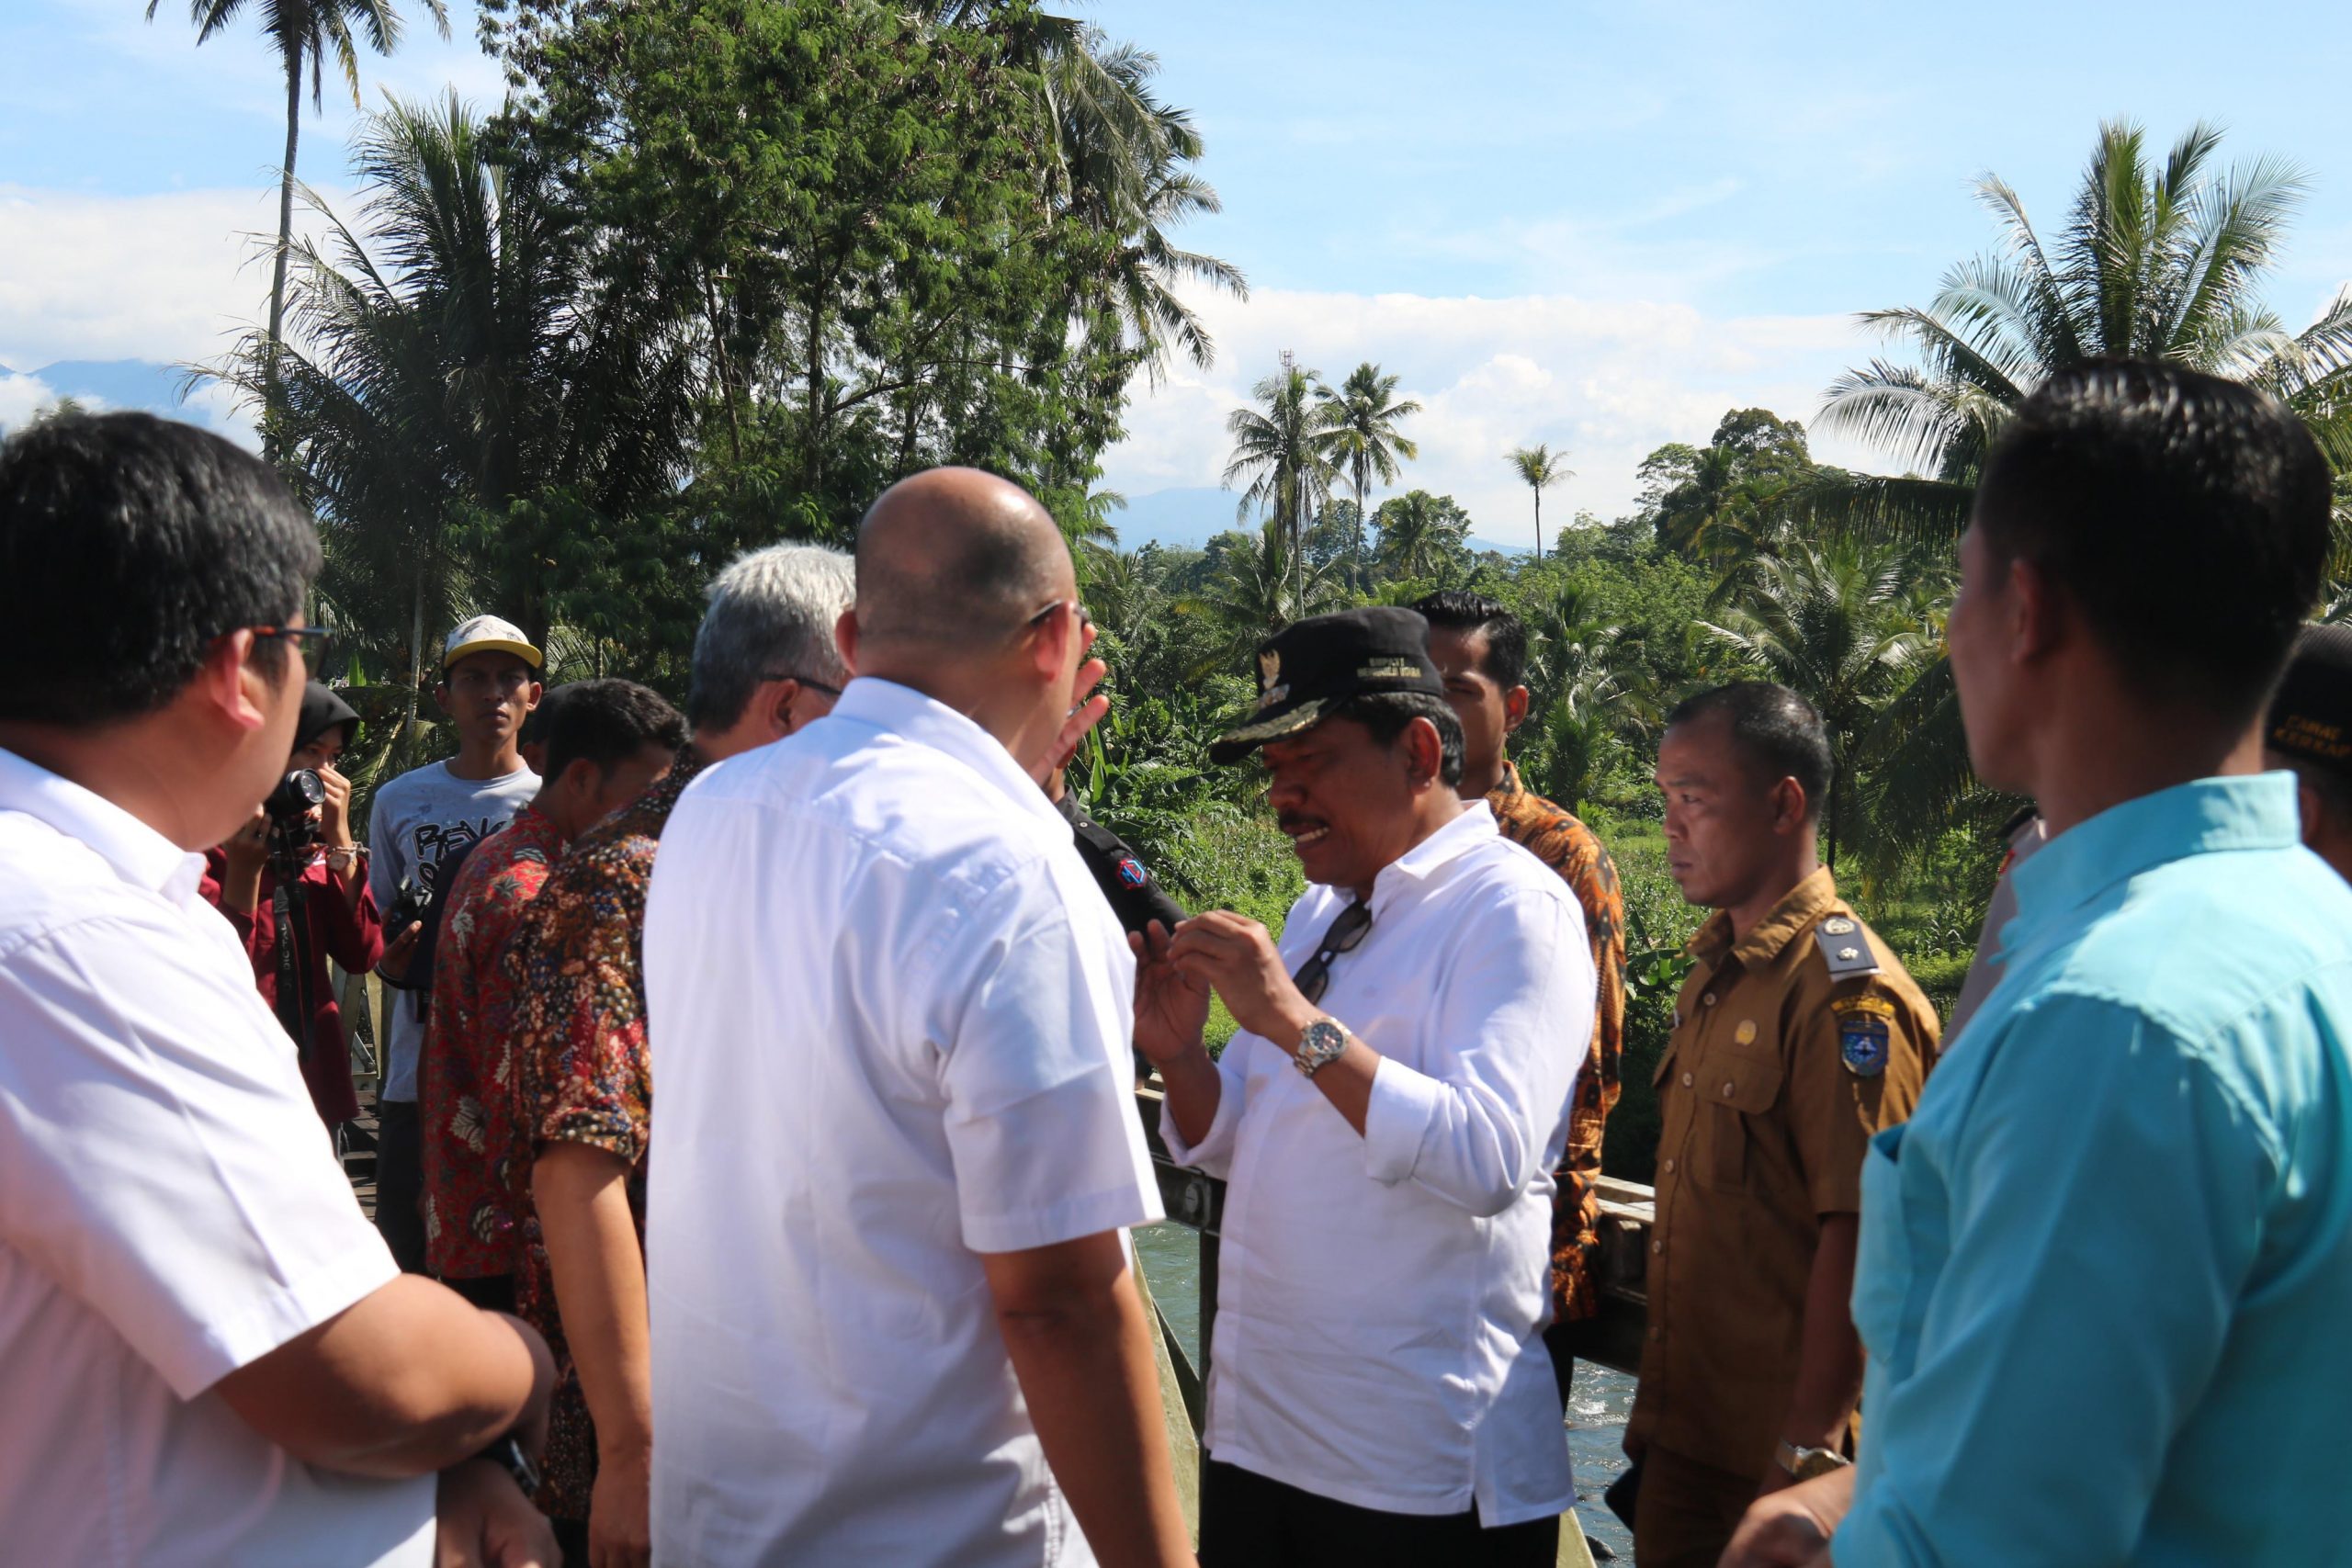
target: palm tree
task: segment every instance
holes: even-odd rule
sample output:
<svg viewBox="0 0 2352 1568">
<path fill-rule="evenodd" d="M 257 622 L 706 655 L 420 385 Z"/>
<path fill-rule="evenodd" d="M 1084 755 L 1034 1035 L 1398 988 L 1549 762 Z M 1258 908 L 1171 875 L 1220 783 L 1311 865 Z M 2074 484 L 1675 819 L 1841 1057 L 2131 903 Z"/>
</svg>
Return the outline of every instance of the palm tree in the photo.
<svg viewBox="0 0 2352 1568">
<path fill-rule="evenodd" d="M 1442 581 L 1461 563 L 1470 519 L 1450 497 L 1435 497 L 1419 489 L 1385 502 L 1374 518 L 1380 536 L 1378 549 L 1381 564 L 1397 578 Z"/>
<path fill-rule="evenodd" d="M 1181 609 L 1212 617 L 1220 631 L 1216 651 L 1207 668 L 1236 668 L 1242 664 L 1265 638 L 1297 620 L 1337 608 L 1342 592 L 1328 568 L 1317 567 L 1301 558 L 1277 519 L 1268 517 L 1251 547 L 1229 550 L 1214 578 L 1196 594 L 1182 603 Z"/>
<path fill-rule="evenodd" d="M 683 347 L 650 328 L 638 299 L 593 284 L 594 257 L 571 214 L 538 173 L 497 164 L 477 118 L 452 94 L 431 109 L 395 101 L 366 121 L 355 154 L 367 222 L 357 231 L 324 208 L 332 250 L 296 245 L 288 307 L 301 333 L 296 345 L 249 333 L 212 373 L 262 405 L 281 427 L 329 552 L 321 595 L 379 654 L 406 641 L 413 688 L 421 677 L 424 631 L 469 598 L 493 602 L 537 637 L 559 620 L 559 590 L 614 571 L 602 548 L 614 519 L 638 517 L 673 497 L 682 473 L 688 365 Z M 642 586 L 606 582 L 616 597 Z"/>
<path fill-rule="evenodd" d="M 376 53 L 389 55 L 399 42 L 403 25 L 390 0 L 257 0 L 264 28 L 284 64 L 287 86 L 287 131 L 281 173 L 277 239 L 274 254 L 268 338 L 272 345 L 281 342 L 294 200 L 302 77 L 308 65 L 314 109 L 322 109 L 323 64 L 329 52 L 334 55 L 357 109 L 360 104 L 355 24 Z M 245 0 L 190 0 L 189 9 L 200 47 L 244 10 Z M 422 0 L 445 40 L 449 35 L 446 0 Z M 152 22 L 163 0 L 150 0 L 145 16 Z"/>
<path fill-rule="evenodd" d="M 2002 248 L 1953 268 L 1928 307 L 1871 310 L 1860 320 L 1890 339 L 1908 340 L 1920 358 L 1917 367 L 1876 361 L 1843 375 L 1826 392 L 1820 420 L 1833 429 L 1871 441 L 1926 475 L 1890 479 L 1822 470 L 1797 497 L 1800 512 L 1829 521 L 1851 520 L 1926 539 L 1948 541 L 1963 527 L 1980 462 L 2019 403 L 2052 373 L 2105 355 L 2163 358 L 2269 389 L 2304 416 L 2338 469 L 2352 466 L 2352 293 L 2341 292 L 2316 322 L 2296 334 L 2256 297 L 2260 276 L 2273 265 L 2307 182 L 2299 169 L 2272 158 L 2224 171 L 2211 167 L 2221 132 L 2201 123 L 2182 135 L 2159 168 L 2149 164 L 2142 129 L 2120 120 L 2105 125 L 2064 226 L 2046 243 L 2010 186 L 1988 174 L 1976 189 L 2003 228 Z"/>
<path fill-rule="evenodd" d="M 1535 541 L 1534 558 L 1540 561 L 1543 558 L 1541 525 L 1541 497 L 1545 488 L 1573 477 L 1573 472 L 1566 467 L 1566 450 L 1555 455 L 1545 444 L 1517 448 L 1509 454 L 1507 459 L 1521 480 L 1531 488 L 1534 501 Z"/>
<path fill-rule="evenodd" d="M 1356 506 L 1357 525 L 1350 552 L 1351 569 L 1362 570 L 1362 520 L 1369 515 L 1368 489 L 1373 477 L 1388 485 L 1398 479 L 1401 462 L 1418 459 L 1418 445 L 1396 430 L 1399 421 L 1422 411 L 1418 400 L 1394 399 L 1399 377 L 1383 374 L 1376 363 L 1362 362 L 1339 389 L 1317 387 L 1324 446 L 1349 479 Z"/>
<path fill-rule="evenodd" d="M 1858 749 L 1881 712 L 1907 690 L 1934 659 L 1935 639 L 1920 623 L 1916 582 L 1920 573 L 1909 552 L 1849 536 L 1821 542 L 1794 542 L 1785 553 L 1758 561 L 1753 579 L 1739 602 L 1702 628 L 1739 659 L 1807 698 L 1821 715 L 1831 739 L 1834 773 L 1825 815 L 1827 860 L 1834 870 L 1841 831 L 1852 832 L 1853 783 Z"/>
<path fill-rule="evenodd" d="M 1302 542 L 1306 521 L 1327 499 L 1335 472 L 1322 440 L 1312 404 L 1320 383 L 1318 371 L 1298 367 L 1286 357 L 1283 369 L 1255 384 L 1252 394 L 1262 407 L 1237 409 L 1229 415 L 1227 427 L 1235 443 L 1220 481 L 1226 488 L 1246 480 L 1236 519 L 1246 520 L 1254 509 L 1267 512 L 1285 540 L 1286 557 L 1301 574 L 1306 564 Z M 1305 595 L 1303 575 L 1297 594 Z"/>
</svg>

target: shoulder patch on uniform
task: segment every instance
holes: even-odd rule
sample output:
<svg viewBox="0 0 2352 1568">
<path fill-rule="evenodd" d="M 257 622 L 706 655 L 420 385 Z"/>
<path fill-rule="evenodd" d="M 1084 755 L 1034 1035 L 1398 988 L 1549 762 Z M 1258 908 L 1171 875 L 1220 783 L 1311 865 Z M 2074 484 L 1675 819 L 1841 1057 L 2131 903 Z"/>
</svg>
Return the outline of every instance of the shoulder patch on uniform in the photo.
<svg viewBox="0 0 2352 1568">
<path fill-rule="evenodd" d="M 1895 1014 L 1892 1002 L 1882 997 L 1870 994 L 1837 999 L 1831 1008 L 1838 1023 L 1841 1062 L 1850 1073 L 1860 1077 L 1874 1077 L 1883 1073 L 1890 1059 L 1892 1021 Z"/>
<path fill-rule="evenodd" d="M 1149 883 L 1148 874 L 1139 861 L 1131 854 L 1124 857 L 1117 863 L 1116 873 L 1121 882 L 1126 886 L 1140 889 Z"/>
<path fill-rule="evenodd" d="M 1834 980 L 1880 973 L 1880 965 L 1860 922 L 1849 916 L 1833 915 L 1818 923 L 1814 935 Z"/>
</svg>

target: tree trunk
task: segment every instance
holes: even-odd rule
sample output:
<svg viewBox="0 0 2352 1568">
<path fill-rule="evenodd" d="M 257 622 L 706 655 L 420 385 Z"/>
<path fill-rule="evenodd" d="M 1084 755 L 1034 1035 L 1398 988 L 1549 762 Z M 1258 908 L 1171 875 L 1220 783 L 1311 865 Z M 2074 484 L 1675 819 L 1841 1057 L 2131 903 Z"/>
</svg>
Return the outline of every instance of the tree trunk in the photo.
<svg viewBox="0 0 2352 1568">
<path fill-rule="evenodd" d="M 425 566 L 420 558 L 416 571 L 412 632 L 412 651 L 410 690 L 407 718 L 402 727 L 403 738 L 419 718 L 423 660 L 423 640 L 424 626 L 424 597 Z"/>
<path fill-rule="evenodd" d="M 1534 551 L 1534 560 L 1540 563 L 1544 557 L 1541 526 L 1541 487 L 1534 489 L 1534 526 L 1535 530 Z"/>
<path fill-rule="evenodd" d="M 298 50 L 288 54 L 287 130 L 281 180 L 277 238 L 274 262 L 265 367 L 266 404 L 262 426 L 265 461 L 277 461 L 275 430 L 279 401 L 278 367 L 286 291 L 300 119 L 300 55 Z"/>
</svg>

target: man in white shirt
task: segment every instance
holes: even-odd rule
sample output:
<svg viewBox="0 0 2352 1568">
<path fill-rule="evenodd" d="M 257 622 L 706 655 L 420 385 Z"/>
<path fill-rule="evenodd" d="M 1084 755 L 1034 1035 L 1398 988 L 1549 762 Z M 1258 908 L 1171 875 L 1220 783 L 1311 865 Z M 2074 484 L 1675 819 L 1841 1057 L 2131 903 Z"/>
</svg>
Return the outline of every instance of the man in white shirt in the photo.
<svg viewBox="0 0 2352 1568">
<path fill-rule="evenodd" d="M 1312 886 L 1291 912 L 1280 947 L 1255 921 L 1216 911 L 1140 938 L 1136 1044 L 1159 1066 L 1168 1089 L 1161 1126 L 1171 1156 L 1227 1179 L 1203 1475 L 1201 1555 L 1204 1565 L 1552 1564 L 1573 1484 L 1554 1373 L 1546 1350 L 1552 1201 L 1580 1052 L 1592 1029 L 1597 983 L 1578 904 L 1557 875 L 1500 834 L 1487 803 L 1458 798 L 1463 735 L 1426 650 L 1427 623 L 1409 610 L 1376 607 L 1300 621 L 1261 648 L 1258 713 L 1211 748 L 1212 761 L 1230 764 L 1262 748 L 1272 803 Z M 1218 1060 L 1201 1043 L 1212 988 L 1241 1026 Z"/>
<path fill-rule="evenodd" d="M 60 417 L 0 445 L 0 1556 L 12 1562 L 85 1565 L 427 1565 L 445 1564 L 548 1562 L 552 1541 L 509 1475 L 530 1470 L 515 1435 L 542 1422 L 552 1367 L 536 1334 L 395 1268 L 319 1133 L 293 1044 L 257 993 L 235 933 L 198 894 L 202 851 L 240 828 L 282 773 L 305 683 L 300 609 L 321 556 L 311 524 L 268 468 L 225 440 L 143 414 Z"/>
<path fill-rule="evenodd" d="M 855 604 L 837 630 L 854 678 L 828 718 L 709 771 L 686 790 L 664 829 L 649 896 L 644 942 L 651 1047 L 662 1064 L 647 1221 L 653 1404 L 652 1532 L 657 1563 L 856 1563 L 973 1568 L 1190 1563 L 1142 1308 L 1122 1229 L 1163 1217 L 1133 1108 L 1128 1042 L 1133 969 L 1121 935 L 1039 782 L 1102 705 L 1073 706 L 1100 674 L 1067 548 L 1048 514 L 1016 486 L 970 469 L 935 469 L 901 481 L 875 503 L 858 535 Z"/>
</svg>

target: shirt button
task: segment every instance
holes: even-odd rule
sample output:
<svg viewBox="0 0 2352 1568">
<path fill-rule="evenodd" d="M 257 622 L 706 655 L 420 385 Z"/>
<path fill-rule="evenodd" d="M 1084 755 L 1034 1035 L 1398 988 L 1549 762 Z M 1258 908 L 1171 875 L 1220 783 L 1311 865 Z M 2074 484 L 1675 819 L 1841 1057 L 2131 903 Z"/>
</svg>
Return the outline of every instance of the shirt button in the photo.
<svg viewBox="0 0 2352 1568">
<path fill-rule="evenodd" d="M 1712 1007 L 1714 1003 L 1716 998 L 1714 993 L 1710 991 L 1702 994 L 1702 1005 Z"/>
<path fill-rule="evenodd" d="M 1651 1324 L 1648 1329 L 1648 1337 L 1653 1340 L 1658 1340 L 1662 1336 L 1662 1325 L 1657 1324 Z"/>
<path fill-rule="evenodd" d="M 1666 1173 L 1671 1174 L 1675 1168 L 1675 1159 L 1669 1156 L 1664 1162 L 1663 1168 Z"/>
<path fill-rule="evenodd" d="M 1693 1082 L 1693 1075 L 1687 1071 L 1681 1075 L 1680 1081 L 1683 1087 L 1690 1087 Z"/>
<path fill-rule="evenodd" d="M 1732 1096 L 1735 1090 L 1735 1083 L 1727 1080 L 1722 1086 L 1722 1093 L 1724 1097 L 1728 1098 Z"/>
<path fill-rule="evenodd" d="M 1662 1255 L 1663 1249 L 1663 1240 L 1654 1240 L 1652 1247 L 1653 1255 Z"/>
</svg>

